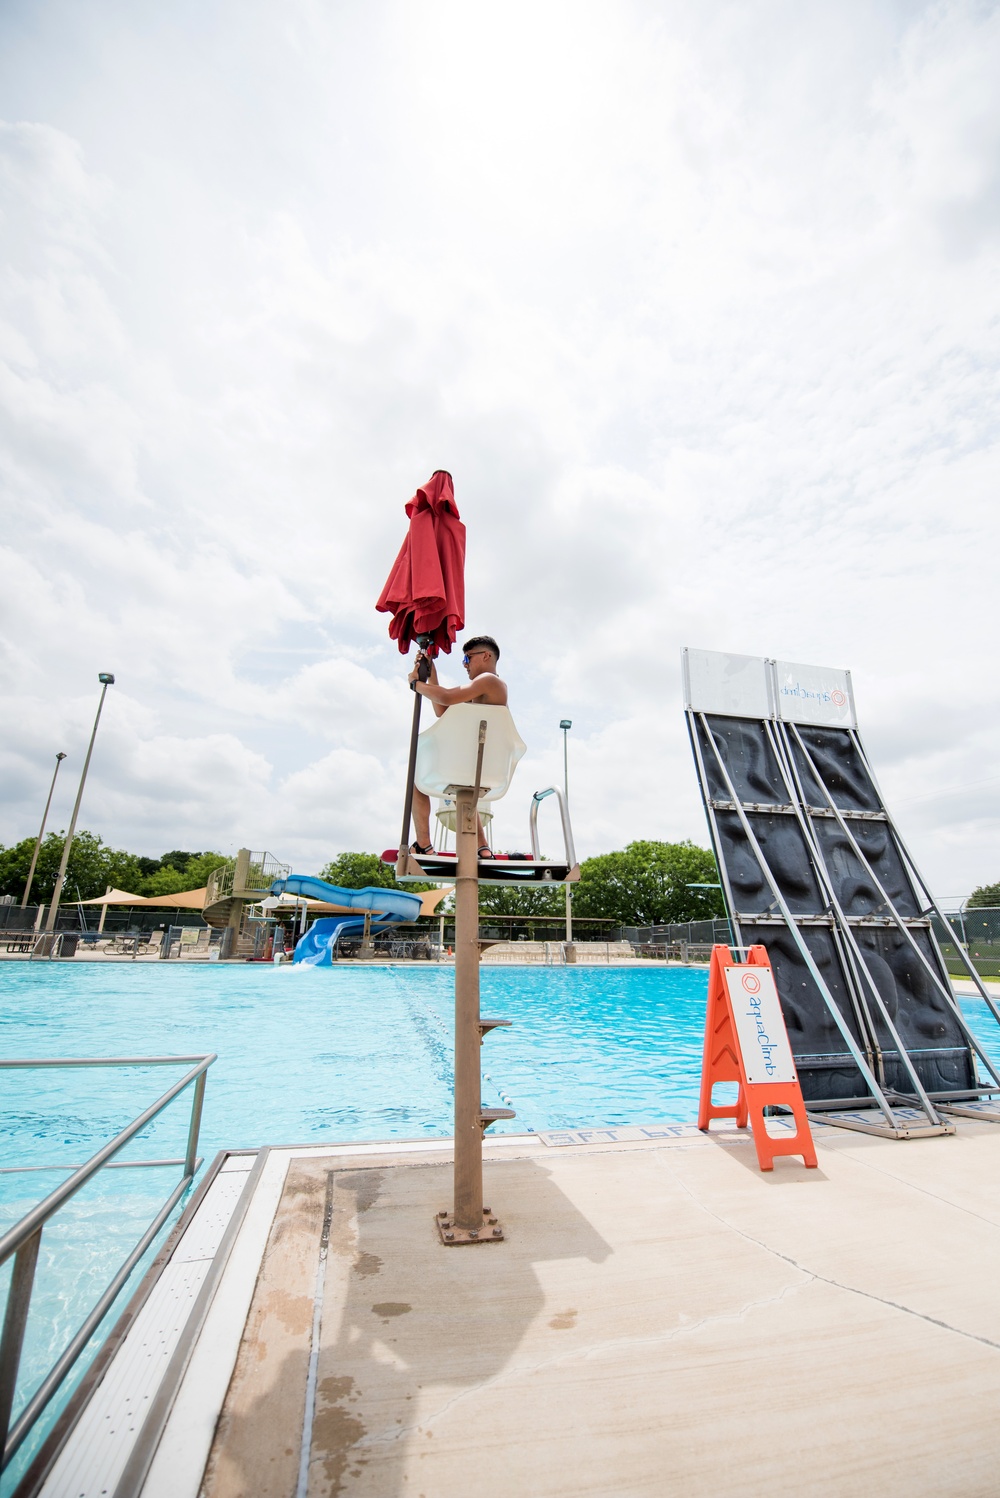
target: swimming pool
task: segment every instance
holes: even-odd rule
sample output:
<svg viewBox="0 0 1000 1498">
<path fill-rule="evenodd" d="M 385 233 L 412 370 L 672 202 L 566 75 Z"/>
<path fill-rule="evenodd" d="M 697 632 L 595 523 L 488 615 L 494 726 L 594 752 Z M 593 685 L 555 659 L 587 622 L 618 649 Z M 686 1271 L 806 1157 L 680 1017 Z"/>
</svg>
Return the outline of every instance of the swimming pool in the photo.
<svg viewBox="0 0 1000 1498">
<path fill-rule="evenodd" d="M 0 967 L 0 1054 L 6 1057 L 219 1053 L 209 1073 L 199 1153 L 209 1160 L 219 1148 L 442 1136 L 451 1132 L 453 971 L 449 968 L 208 966 L 54 963 Z M 679 968 L 485 968 L 482 972 L 482 1012 L 514 1021 L 511 1030 L 494 1031 L 483 1046 L 483 1100 L 513 1104 L 518 1118 L 496 1128 L 508 1132 L 694 1119 L 697 1105 L 708 970 Z M 104 1171 L 46 1231 L 19 1395 L 19 1406 L 165 1198 L 177 1170 Z M 0 1165 L 80 1164 L 166 1088 L 164 1069 L 5 1073 L 0 1111 Z M 176 1157 L 184 1154 L 190 1094 L 186 1094 L 125 1151 L 125 1159 Z M 62 1177 L 54 1172 L 0 1176 L 0 1230 L 17 1220 Z M 1000 1060 L 1000 1032 L 979 1000 L 964 1000 L 966 1014 L 994 1057 Z M 5 1295 L 9 1266 L 0 1271 L 0 1303 Z"/>
<path fill-rule="evenodd" d="M 209 1157 L 219 1148 L 448 1134 L 451 1128 L 453 972 L 450 968 L 337 967 L 330 972 L 303 968 L 66 965 L 12 966 L 1 972 L 0 1052 L 5 1056 L 143 1055 L 218 1051 L 219 1059 L 208 1072 L 201 1152 Z M 583 1123 L 610 1124 L 694 1115 L 707 975 L 700 969 L 483 968 L 483 969 L 482 1013 L 512 1019 L 513 1028 L 492 1033 L 483 1048 L 485 1102 L 503 1093 L 513 1098 L 518 1120 L 499 1128 L 535 1131 Z M 0 1153 L 19 1164 L 84 1159 L 161 1089 L 163 1072 L 8 1073 L 0 1132 Z M 174 1106 L 132 1155 L 180 1153 L 185 1130 L 184 1108 Z"/>
<path fill-rule="evenodd" d="M 7 1058 L 219 1053 L 209 1073 L 199 1151 L 207 1160 L 224 1147 L 443 1136 L 451 1133 L 453 972 L 450 968 L 206 966 L 61 964 L 6 964 L 0 971 L 0 1053 Z M 482 1012 L 512 1019 L 512 1029 L 494 1032 L 483 1047 L 483 1098 L 487 1105 L 512 1099 L 518 1118 L 497 1128 L 517 1131 L 691 1117 L 695 1107 L 707 976 L 702 970 L 487 968 L 482 973 Z M 180 1176 L 175 1169 L 103 1172 L 46 1228 L 18 1395 L 20 1406 Z M 0 1165 L 80 1164 L 166 1089 L 166 1069 L 3 1072 L 0 1114 Z M 118 1158 L 162 1158 L 183 1156 L 190 1100 L 186 1093 Z M 0 1176 L 0 1230 L 18 1220 L 62 1178 L 49 1172 Z M 11 1270 L 0 1270 L 0 1301 Z"/>
</svg>

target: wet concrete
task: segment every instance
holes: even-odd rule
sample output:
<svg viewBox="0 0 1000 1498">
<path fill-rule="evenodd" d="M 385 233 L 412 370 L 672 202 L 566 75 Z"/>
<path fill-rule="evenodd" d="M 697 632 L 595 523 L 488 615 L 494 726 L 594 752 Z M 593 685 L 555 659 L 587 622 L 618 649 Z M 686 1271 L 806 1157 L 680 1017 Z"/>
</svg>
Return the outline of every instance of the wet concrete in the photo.
<svg viewBox="0 0 1000 1498">
<path fill-rule="evenodd" d="M 1000 1388 L 1000 1304 L 993 1288 L 1000 1237 L 1000 1126 L 967 1122 L 956 1136 L 901 1142 L 819 1130 L 819 1170 L 780 1158 L 771 1176 L 758 1172 L 751 1142 L 734 1134 L 552 1150 L 528 1141 L 486 1159 L 487 1200 L 506 1228 L 504 1243 L 444 1249 L 434 1227 L 434 1212 L 450 1205 L 450 1165 L 438 1150 L 394 1160 L 334 1162 L 321 1156 L 291 1161 L 203 1486 L 204 1498 L 293 1497 L 302 1469 L 308 1494 L 377 1498 L 518 1498 L 522 1495 L 802 1495 L 996 1495 L 996 1408 Z M 331 1209 L 318 1342 L 312 1337 L 325 1203 Z"/>
</svg>

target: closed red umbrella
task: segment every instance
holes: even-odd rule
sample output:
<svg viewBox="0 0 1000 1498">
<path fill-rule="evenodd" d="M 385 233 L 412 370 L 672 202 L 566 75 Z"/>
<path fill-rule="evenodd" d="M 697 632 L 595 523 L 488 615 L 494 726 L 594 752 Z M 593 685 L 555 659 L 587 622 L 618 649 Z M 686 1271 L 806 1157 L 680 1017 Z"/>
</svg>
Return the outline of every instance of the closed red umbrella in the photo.
<svg viewBox="0 0 1000 1498">
<path fill-rule="evenodd" d="M 430 656 L 449 652 L 459 630 L 464 626 L 464 570 L 466 533 L 456 505 L 451 474 L 439 469 L 405 506 L 410 527 L 375 609 L 392 614 L 389 630 L 390 637 L 397 640 L 400 652 L 405 654 L 415 638 Z"/>
<path fill-rule="evenodd" d="M 405 506 L 410 523 L 408 532 L 375 609 L 392 614 L 388 632 L 405 655 L 414 639 L 429 656 L 450 652 L 458 631 L 464 627 L 464 586 L 465 530 L 456 505 L 451 474 L 439 469 Z M 403 821 L 396 872 L 407 873 L 409 864 L 408 850 L 421 696 L 415 693 Z M 428 672 L 425 666 L 420 678 L 426 681 Z"/>
</svg>

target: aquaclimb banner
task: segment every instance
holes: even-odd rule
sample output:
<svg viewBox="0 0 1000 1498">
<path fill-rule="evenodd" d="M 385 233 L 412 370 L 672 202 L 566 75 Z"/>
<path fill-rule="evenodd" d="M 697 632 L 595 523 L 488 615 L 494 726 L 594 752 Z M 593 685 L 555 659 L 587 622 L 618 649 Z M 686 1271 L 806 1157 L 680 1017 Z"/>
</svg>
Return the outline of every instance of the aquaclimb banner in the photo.
<svg viewBox="0 0 1000 1498">
<path fill-rule="evenodd" d="M 800 724 L 846 728 L 857 728 L 850 671 L 842 669 L 807 665 L 747 655 L 685 648 L 682 654 L 685 704 L 691 711 L 745 718 L 776 718 Z"/>
</svg>

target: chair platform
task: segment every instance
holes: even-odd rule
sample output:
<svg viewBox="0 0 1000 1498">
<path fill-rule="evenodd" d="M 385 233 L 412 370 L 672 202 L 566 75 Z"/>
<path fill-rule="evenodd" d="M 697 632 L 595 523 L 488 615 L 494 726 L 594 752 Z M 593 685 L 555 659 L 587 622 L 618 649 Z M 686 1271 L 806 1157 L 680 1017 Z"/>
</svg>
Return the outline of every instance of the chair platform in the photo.
<svg viewBox="0 0 1000 1498">
<path fill-rule="evenodd" d="M 478 876 L 481 883 L 496 884 L 572 883 L 579 880 L 579 865 L 569 867 L 565 861 L 557 861 L 509 858 L 502 855 L 492 858 L 478 860 Z M 410 853 L 411 860 L 420 867 L 421 872 L 398 876 L 401 882 L 430 882 L 453 883 L 457 873 L 457 854 L 436 851 L 431 854 Z M 381 857 L 383 862 L 394 866 L 397 858 L 397 850 L 386 850 Z"/>
</svg>

